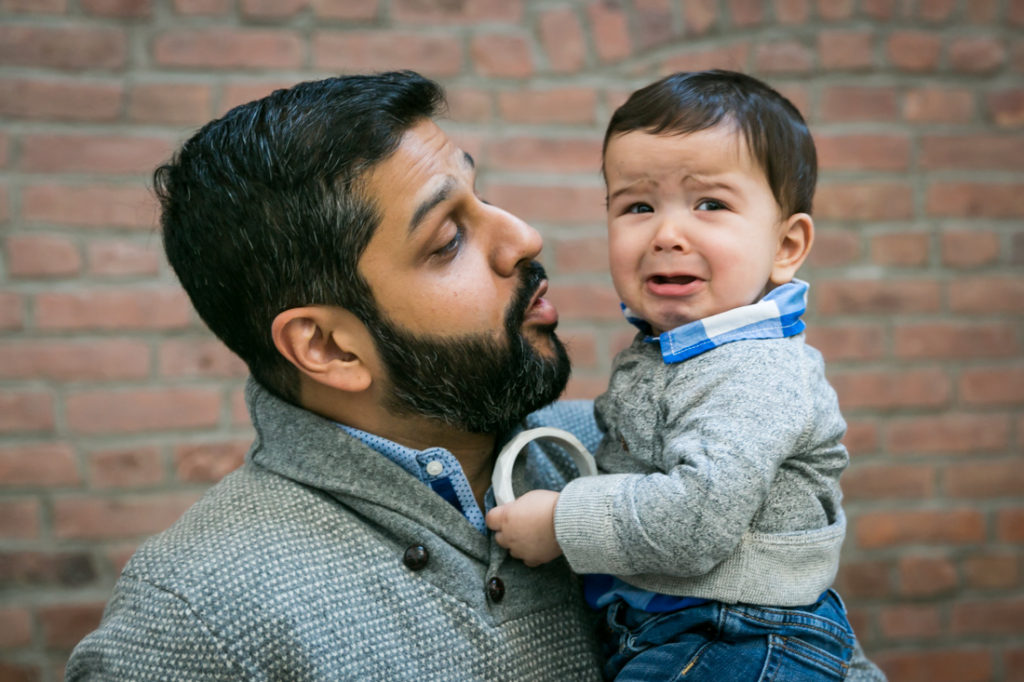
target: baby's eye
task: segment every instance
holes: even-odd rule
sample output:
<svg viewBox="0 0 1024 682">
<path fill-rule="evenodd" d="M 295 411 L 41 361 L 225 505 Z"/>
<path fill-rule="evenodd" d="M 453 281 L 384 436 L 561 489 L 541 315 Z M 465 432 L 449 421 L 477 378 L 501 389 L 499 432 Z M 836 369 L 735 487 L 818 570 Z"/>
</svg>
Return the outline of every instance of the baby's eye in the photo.
<svg viewBox="0 0 1024 682">
<path fill-rule="evenodd" d="M 629 214 L 650 213 L 654 212 L 654 209 L 649 204 L 638 202 L 630 205 L 626 208 L 625 213 Z"/>
<path fill-rule="evenodd" d="M 722 202 L 712 199 L 703 199 L 696 205 L 696 210 L 701 211 L 710 211 L 725 210 L 727 207 Z"/>
</svg>

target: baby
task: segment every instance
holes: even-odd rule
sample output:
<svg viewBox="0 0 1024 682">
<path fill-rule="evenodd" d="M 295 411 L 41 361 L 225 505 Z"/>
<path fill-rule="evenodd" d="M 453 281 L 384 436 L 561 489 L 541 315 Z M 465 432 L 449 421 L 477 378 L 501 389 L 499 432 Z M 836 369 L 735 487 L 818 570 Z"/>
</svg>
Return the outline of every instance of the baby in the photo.
<svg viewBox="0 0 1024 682">
<path fill-rule="evenodd" d="M 736 72 L 714 71 L 674 74 L 634 93 L 614 114 L 606 131 L 603 154 L 611 277 L 628 319 L 641 330 L 631 345 L 617 356 L 607 392 L 595 401 L 595 413 L 606 436 L 595 456 L 603 475 L 576 479 L 560 492 L 532 491 L 486 516 L 498 542 L 531 566 L 564 555 L 574 570 L 582 575 L 589 604 L 606 610 L 603 634 L 607 677 L 622 680 L 672 679 L 684 672 L 687 680 L 846 680 L 856 643 L 842 603 L 832 585 L 846 528 L 838 479 L 849 459 L 841 440 L 846 427 L 818 352 L 804 343 L 807 284 L 793 277 L 810 252 L 814 234 L 811 210 L 817 171 L 815 147 L 804 120 L 790 102 L 761 81 Z"/>
</svg>

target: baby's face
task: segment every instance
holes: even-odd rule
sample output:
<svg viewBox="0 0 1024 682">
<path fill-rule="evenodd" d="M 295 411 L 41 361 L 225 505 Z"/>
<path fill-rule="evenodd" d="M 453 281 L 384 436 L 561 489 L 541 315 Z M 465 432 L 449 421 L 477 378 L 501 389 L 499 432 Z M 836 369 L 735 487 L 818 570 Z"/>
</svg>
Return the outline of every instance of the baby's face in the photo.
<svg viewBox="0 0 1024 682">
<path fill-rule="evenodd" d="M 686 135 L 654 135 L 636 131 L 613 137 L 605 153 L 605 173 L 608 189 L 609 261 L 615 289 L 625 304 L 660 333 L 692 321 L 755 302 L 769 289 L 782 226 L 780 211 L 762 170 L 754 162 L 740 133 L 727 125 L 723 125 Z"/>
</svg>

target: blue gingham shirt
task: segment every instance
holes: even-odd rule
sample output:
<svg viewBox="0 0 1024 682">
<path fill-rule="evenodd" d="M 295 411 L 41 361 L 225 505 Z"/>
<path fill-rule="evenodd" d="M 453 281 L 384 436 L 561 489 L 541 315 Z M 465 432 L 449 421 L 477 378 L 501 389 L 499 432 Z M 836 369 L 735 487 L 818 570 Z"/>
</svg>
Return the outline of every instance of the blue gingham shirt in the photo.
<svg viewBox="0 0 1024 682">
<path fill-rule="evenodd" d="M 660 343 L 662 358 L 668 364 L 681 362 L 719 346 L 735 341 L 757 339 L 782 338 L 796 335 L 804 331 L 806 324 L 800 319 L 806 309 L 809 285 L 802 280 L 795 279 L 770 291 L 757 303 L 733 309 L 689 323 L 655 336 L 651 335 L 651 325 L 621 304 L 626 319 L 646 335 L 644 340 L 650 343 Z M 621 599 L 636 609 L 652 613 L 668 612 L 703 603 L 709 600 L 655 593 L 635 587 L 613 576 L 600 574 L 584 575 L 584 590 L 587 603 L 594 608 L 601 608 Z"/>
<path fill-rule="evenodd" d="M 344 424 L 337 424 L 346 432 L 385 457 L 431 488 L 463 514 L 469 523 L 482 533 L 488 533 L 484 519 L 485 511 L 494 506 L 493 492 L 488 490 L 485 500 L 486 510 L 481 510 L 475 498 L 471 487 L 461 465 L 452 453 L 445 449 L 438 447 L 416 450 L 387 439 Z"/>
</svg>

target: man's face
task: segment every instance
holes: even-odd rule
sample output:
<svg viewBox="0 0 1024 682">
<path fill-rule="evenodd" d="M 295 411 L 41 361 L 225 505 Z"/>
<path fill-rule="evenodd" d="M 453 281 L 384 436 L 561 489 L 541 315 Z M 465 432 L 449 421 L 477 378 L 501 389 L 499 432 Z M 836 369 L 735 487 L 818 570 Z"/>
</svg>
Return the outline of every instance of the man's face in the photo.
<svg viewBox="0 0 1024 682">
<path fill-rule="evenodd" d="M 481 200 L 474 191 L 474 164 L 432 121 L 425 121 L 409 129 L 395 153 L 371 171 L 366 188 L 377 203 L 382 219 L 359 262 L 359 270 L 375 295 L 379 319 L 367 321 L 389 376 L 388 407 L 393 411 L 428 416 L 473 432 L 499 432 L 559 395 L 568 378 L 568 359 L 554 332 L 558 317 L 554 307 L 541 296 L 547 288 L 542 269 L 533 260 L 542 248 L 540 234 L 514 216 Z"/>
</svg>

